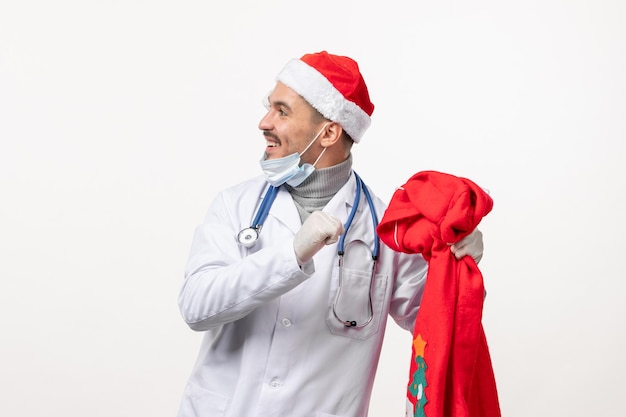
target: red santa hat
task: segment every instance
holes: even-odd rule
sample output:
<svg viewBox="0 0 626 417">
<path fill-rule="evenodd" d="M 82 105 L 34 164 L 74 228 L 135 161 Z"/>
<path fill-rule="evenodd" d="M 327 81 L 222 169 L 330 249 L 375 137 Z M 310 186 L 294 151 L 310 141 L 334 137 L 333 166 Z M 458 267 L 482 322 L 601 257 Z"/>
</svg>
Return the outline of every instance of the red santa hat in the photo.
<svg viewBox="0 0 626 417">
<path fill-rule="evenodd" d="M 357 144 L 370 124 L 374 106 L 370 100 L 368 90 L 357 63 L 349 57 L 333 55 L 323 51 L 318 53 L 306 54 L 299 59 L 294 59 L 288 62 L 275 79 L 281 82 L 303 97 L 307 102 L 329 120 L 339 123 Z"/>
</svg>

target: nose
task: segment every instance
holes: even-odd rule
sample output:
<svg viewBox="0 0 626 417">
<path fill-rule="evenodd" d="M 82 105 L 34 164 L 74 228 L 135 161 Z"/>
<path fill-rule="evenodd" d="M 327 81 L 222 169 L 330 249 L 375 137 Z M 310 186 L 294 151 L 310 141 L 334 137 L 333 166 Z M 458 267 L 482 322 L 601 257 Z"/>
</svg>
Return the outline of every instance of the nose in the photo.
<svg viewBox="0 0 626 417">
<path fill-rule="evenodd" d="M 272 130 L 273 126 L 271 114 L 272 112 L 270 108 L 259 123 L 257 127 L 261 130 Z"/>
</svg>

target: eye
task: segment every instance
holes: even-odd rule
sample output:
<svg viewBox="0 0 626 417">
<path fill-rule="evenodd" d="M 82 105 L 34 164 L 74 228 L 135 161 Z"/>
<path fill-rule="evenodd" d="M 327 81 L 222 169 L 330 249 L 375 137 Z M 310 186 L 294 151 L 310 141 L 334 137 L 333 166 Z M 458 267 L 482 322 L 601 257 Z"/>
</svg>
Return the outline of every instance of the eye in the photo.
<svg viewBox="0 0 626 417">
<path fill-rule="evenodd" d="M 270 107 L 269 94 L 262 99 L 262 104 L 265 109 L 269 111 Z"/>
</svg>

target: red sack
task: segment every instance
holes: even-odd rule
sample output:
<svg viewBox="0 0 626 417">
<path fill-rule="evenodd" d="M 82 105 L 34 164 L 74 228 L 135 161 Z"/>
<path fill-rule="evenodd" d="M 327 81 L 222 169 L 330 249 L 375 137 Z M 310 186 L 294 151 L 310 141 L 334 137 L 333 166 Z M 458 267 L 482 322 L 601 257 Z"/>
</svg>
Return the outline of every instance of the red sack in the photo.
<svg viewBox="0 0 626 417">
<path fill-rule="evenodd" d="M 469 255 L 457 260 L 450 250 L 448 244 L 457 242 L 472 232 L 493 207 L 493 201 L 483 190 L 470 180 L 434 171 L 423 171 L 412 176 L 405 185 L 396 191 L 377 229 L 380 239 L 394 250 L 409 253 L 421 253 L 429 264 L 424 291 L 413 334 L 414 339 L 407 395 L 413 409 L 406 412 L 409 417 L 501 417 L 500 408 L 491 360 L 482 323 L 484 295 L 483 277 L 474 260 Z"/>
</svg>

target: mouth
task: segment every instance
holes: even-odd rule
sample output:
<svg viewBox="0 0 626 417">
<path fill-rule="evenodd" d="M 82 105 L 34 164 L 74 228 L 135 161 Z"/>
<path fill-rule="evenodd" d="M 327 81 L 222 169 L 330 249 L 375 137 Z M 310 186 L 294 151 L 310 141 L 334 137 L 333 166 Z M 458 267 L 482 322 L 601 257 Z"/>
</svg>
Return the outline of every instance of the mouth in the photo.
<svg viewBox="0 0 626 417">
<path fill-rule="evenodd" d="M 279 138 L 275 135 L 273 133 L 267 132 L 263 132 L 264 136 L 266 140 L 266 149 L 270 149 L 280 147 L 281 143 Z"/>
</svg>

